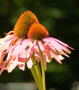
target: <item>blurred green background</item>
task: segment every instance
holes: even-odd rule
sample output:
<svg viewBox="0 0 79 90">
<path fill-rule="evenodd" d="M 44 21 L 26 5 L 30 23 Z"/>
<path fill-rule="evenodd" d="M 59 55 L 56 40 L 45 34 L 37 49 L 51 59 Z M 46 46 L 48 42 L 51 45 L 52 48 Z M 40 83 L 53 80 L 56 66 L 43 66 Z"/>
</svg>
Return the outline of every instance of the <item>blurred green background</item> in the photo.
<svg viewBox="0 0 79 90">
<path fill-rule="evenodd" d="M 44 25 L 47 29 L 49 32 L 50 36 L 61 40 L 62 41 L 66 43 L 75 49 L 70 56 L 70 58 L 66 58 L 63 62 L 62 66 L 53 59 L 51 63 L 49 64 L 47 64 L 46 77 L 46 84 L 47 90 L 54 90 L 51 88 L 54 88 L 56 90 L 78 90 L 79 80 L 79 44 L 79 0 L 0 0 L 0 38 L 1 38 L 5 36 L 4 34 L 6 31 L 6 33 L 13 29 L 16 22 L 21 14 L 22 13 L 27 10 L 29 10 L 33 12 L 38 18 L 40 23 Z M 26 70 L 24 71 L 19 70 L 18 66 L 13 72 L 9 73 L 6 72 L 8 71 L 4 71 L 0 77 L 0 82 L 4 83 L 13 82 L 30 82 L 34 81 L 33 77 L 30 70 L 26 67 Z"/>
</svg>

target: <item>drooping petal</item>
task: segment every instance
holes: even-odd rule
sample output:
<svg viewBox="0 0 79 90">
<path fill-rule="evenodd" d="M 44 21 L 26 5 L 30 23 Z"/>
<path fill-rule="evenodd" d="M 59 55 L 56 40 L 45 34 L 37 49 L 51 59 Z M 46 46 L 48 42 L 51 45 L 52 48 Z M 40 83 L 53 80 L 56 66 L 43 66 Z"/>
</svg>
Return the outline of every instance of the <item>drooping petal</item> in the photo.
<svg viewBox="0 0 79 90">
<path fill-rule="evenodd" d="M 10 61 L 9 63 L 10 65 L 8 69 L 9 74 L 11 72 L 12 72 L 13 69 L 17 66 L 18 62 L 18 56 L 13 60 L 15 61 Z"/>
<path fill-rule="evenodd" d="M 23 70 L 24 72 L 25 68 L 25 64 L 18 64 L 19 69 Z"/>
<path fill-rule="evenodd" d="M 52 60 L 51 56 L 50 49 L 49 45 L 45 45 L 44 47 L 45 49 L 44 53 L 46 53 L 46 54 L 47 59 L 48 57 L 47 62 L 51 62 Z"/>
<path fill-rule="evenodd" d="M 0 45 L 0 51 L 4 51 L 8 49 L 11 42 L 11 40 L 10 40 L 6 42 L 5 43 Z"/>
<path fill-rule="evenodd" d="M 0 44 L 4 44 L 6 42 L 10 40 L 15 36 L 13 35 L 9 35 L 5 36 L 5 37 L 0 39 Z"/>
<path fill-rule="evenodd" d="M 62 55 L 58 55 L 58 56 L 60 60 L 64 60 L 64 57 Z"/>
<path fill-rule="evenodd" d="M 19 55 L 19 57 L 24 58 L 26 58 L 27 54 L 25 49 L 21 51 Z"/>
<path fill-rule="evenodd" d="M 51 38 L 49 41 L 54 48 L 59 52 L 61 53 L 62 51 L 62 49 L 61 49 L 59 44 L 53 40 Z"/>
<path fill-rule="evenodd" d="M 30 70 L 32 68 L 33 64 L 32 59 L 31 61 L 31 57 L 27 63 L 27 66 Z"/>
<path fill-rule="evenodd" d="M 0 65 L 0 76 L 4 70 L 5 67 L 7 63 L 7 61 L 6 59 L 4 63 L 1 64 L 3 65 Z"/>
<path fill-rule="evenodd" d="M 52 38 L 61 44 L 73 50 L 75 50 L 73 48 L 69 46 L 65 43 L 55 38 Z"/>
<path fill-rule="evenodd" d="M 45 54 L 46 52 L 47 62 L 51 62 L 52 60 L 50 51 L 46 51 Z"/>
<path fill-rule="evenodd" d="M 30 40 L 26 39 L 28 40 L 23 40 L 21 45 L 16 46 L 16 47 L 12 53 L 12 55 L 17 55 L 18 54 L 27 47 L 30 42 Z"/>
<path fill-rule="evenodd" d="M 51 54 L 55 59 L 58 63 L 62 64 L 62 63 L 59 58 L 57 54 L 56 56 L 55 54 L 51 52 Z"/>
<path fill-rule="evenodd" d="M 28 45 L 29 49 L 26 50 L 30 53 L 33 53 L 35 45 L 36 45 L 36 40 L 32 43 L 31 41 Z"/>
</svg>

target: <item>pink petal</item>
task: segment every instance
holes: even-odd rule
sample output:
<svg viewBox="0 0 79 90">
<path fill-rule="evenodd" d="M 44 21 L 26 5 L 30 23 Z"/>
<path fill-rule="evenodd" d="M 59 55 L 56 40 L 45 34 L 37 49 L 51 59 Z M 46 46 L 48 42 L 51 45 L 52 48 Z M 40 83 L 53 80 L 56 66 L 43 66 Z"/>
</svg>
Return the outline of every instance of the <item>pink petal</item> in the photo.
<svg viewBox="0 0 79 90">
<path fill-rule="evenodd" d="M 52 60 L 51 56 L 50 51 L 46 51 L 47 62 L 51 62 Z"/>
<path fill-rule="evenodd" d="M 53 53 L 50 54 L 55 58 L 58 63 L 62 64 L 62 63 L 59 58 L 58 55 L 56 55 Z"/>
<path fill-rule="evenodd" d="M 12 53 L 12 55 L 17 55 L 18 54 L 27 47 L 30 42 L 30 40 L 28 39 L 24 40 L 23 40 L 21 45 L 18 45 L 14 50 Z"/>
<path fill-rule="evenodd" d="M 19 64 L 18 67 L 22 70 L 24 71 L 25 69 L 25 64 Z"/>
<path fill-rule="evenodd" d="M 21 39 L 17 40 L 17 41 L 13 46 L 13 43 L 16 38 L 13 38 L 9 46 L 9 50 L 13 50 L 12 51 L 20 44 L 21 44 Z"/>
<path fill-rule="evenodd" d="M 6 42 L 13 38 L 15 36 L 13 35 L 9 35 L 5 36 L 5 38 L 1 38 L 0 40 L 0 44 L 4 44 L 4 42 Z"/>
<path fill-rule="evenodd" d="M 62 49 L 61 49 L 59 44 L 53 40 L 50 39 L 50 42 L 51 44 L 57 51 L 62 52 Z"/>
<path fill-rule="evenodd" d="M 5 67 L 7 63 L 6 59 L 5 62 L 1 65 L 0 66 L 1 70 L 0 71 L 0 76 L 4 70 Z"/>
<path fill-rule="evenodd" d="M 34 49 L 34 54 L 39 56 L 40 58 L 40 54 L 37 46 L 35 46 Z"/>
<path fill-rule="evenodd" d="M 24 58 L 26 58 L 27 55 L 26 50 L 22 50 L 19 55 L 19 57 Z"/>
<path fill-rule="evenodd" d="M 54 40 L 67 47 L 69 46 L 65 43 L 55 38 L 51 38 Z"/>
<path fill-rule="evenodd" d="M 45 46 L 45 51 L 44 51 L 46 54 L 47 59 L 48 57 L 47 62 L 53 61 L 52 60 L 50 50 L 51 50 L 49 45 L 45 45 L 44 48 Z"/>
<path fill-rule="evenodd" d="M 38 64 L 40 61 L 40 57 L 38 55 L 34 55 L 35 56 L 35 60 L 37 61 Z"/>
<path fill-rule="evenodd" d="M 34 48 L 36 44 L 36 40 L 32 43 L 31 41 L 28 46 L 29 46 L 29 49 L 27 50 L 29 53 L 33 53 Z"/>
<path fill-rule="evenodd" d="M 27 66 L 30 70 L 32 68 L 33 64 L 32 59 L 31 61 L 31 57 L 27 63 Z"/>
<path fill-rule="evenodd" d="M 8 62 L 10 63 L 10 65 L 8 69 L 9 74 L 17 65 L 18 63 L 18 57 L 15 57 L 17 58 L 13 61 Z"/>
<path fill-rule="evenodd" d="M 4 57 L 3 52 L 0 52 L 0 63 L 2 63 Z"/>
<path fill-rule="evenodd" d="M 59 44 L 55 41 L 51 39 L 53 38 L 47 38 L 43 40 L 46 42 L 46 43 L 51 45 L 52 47 L 60 52 L 61 52 L 63 51 L 59 48 Z"/>
<path fill-rule="evenodd" d="M 7 57 L 7 61 L 11 60 L 12 58 L 11 53 L 11 49 L 8 53 Z"/>
<path fill-rule="evenodd" d="M 67 48 L 65 46 L 61 46 L 64 51 L 69 54 L 71 54 L 71 51 Z"/>
<path fill-rule="evenodd" d="M 65 43 L 55 38 L 52 38 L 61 44 L 73 50 L 75 50 L 73 48 L 69 46 Z"/>
<path fill-rule="evenodd" d="M 0 51 L 4 51 L 9 48 L 9 47 L 11 40 L 8 41 L 4 43 L 5 44 L 0 45 Z"/>
<path fill-rule="evenodd" d="M 64 60 L 64 57 L 60 55 L 58 55 L 58 56 L 60 60 Z"/>
</svg>

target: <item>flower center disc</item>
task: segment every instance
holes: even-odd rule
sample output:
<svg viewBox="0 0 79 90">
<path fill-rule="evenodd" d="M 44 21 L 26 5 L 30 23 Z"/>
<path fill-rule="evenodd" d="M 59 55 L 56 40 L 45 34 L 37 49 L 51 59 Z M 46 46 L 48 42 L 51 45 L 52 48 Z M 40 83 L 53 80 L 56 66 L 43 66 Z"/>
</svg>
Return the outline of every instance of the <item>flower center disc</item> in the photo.
<svg viewBox="0 0 79 90">
<path fill-rule="evenodd" d="M 49 36 L 47 29 L 42 25 L 38 23 L 34 23 L 31 27 L 28 33 L 28 38 L 33 39 L 35 39 L 40 40 Z"/>
<path fill-rule="evenodd" d="M 15 23 L 14 32 L 15 36 L 17 36 L 19 38 L 23 38 L 23 39 L 27 38 L 27 34 L 29 30 L 31 25 L 34 23 L 35 23 L 39 22 L 37 18 L 34 13 L 31 12 L 31 11 L 27 11 L 23 13 L 22 13 L 18 20 L 16 24 Z"/>
</svg>

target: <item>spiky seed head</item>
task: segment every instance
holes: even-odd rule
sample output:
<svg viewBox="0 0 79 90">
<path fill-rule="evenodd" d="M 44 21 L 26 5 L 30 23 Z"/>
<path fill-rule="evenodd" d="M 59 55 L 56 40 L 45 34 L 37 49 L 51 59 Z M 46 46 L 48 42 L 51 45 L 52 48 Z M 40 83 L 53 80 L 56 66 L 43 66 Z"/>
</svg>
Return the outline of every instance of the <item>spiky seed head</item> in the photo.
<svg viewBox="0 0 79 90">
<path fill-rule="evenodd" d="M 27 39 L 27 34 L 29 30 L 33 23 L 38 23 L 39 22 L 36 16 L 35 15 L 35 14 L 28 10 L 29 11 L 27 11 L 23 13 L 22 13 L 14 27 L 14 33 L 16 37 L 25 39 L 26 37 Z"/>
</svg>

